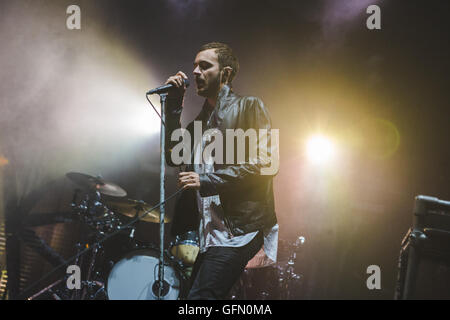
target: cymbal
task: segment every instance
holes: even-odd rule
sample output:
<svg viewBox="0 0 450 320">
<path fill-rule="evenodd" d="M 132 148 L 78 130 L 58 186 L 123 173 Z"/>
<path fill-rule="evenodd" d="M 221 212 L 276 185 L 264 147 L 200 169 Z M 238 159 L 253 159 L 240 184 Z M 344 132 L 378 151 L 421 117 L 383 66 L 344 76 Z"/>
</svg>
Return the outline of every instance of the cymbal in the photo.
<svg viewBox="0 0 450 320">
<path fill-rule="evenodd" d="M 110 200 L 106 202 L 108 207 L 113 211 L 128 217 L 133 218 L 137 215 L 141 216 L 152 207 L 143 201 L 141 201 L 130 199 L 120 199 L 116 200 Z M 149 212 L 142 218 L 139 220 L 147 222 L 158 223 L 160 222 L 160 213 L 158 209 Z M 170 220 L 166 215 L 164 218 L 164 223 L 170 222 Z"/>
<path fill-rule="evenodd" d="M 102 194 L 115 197 L 123 197 L 127 195 L 126 191 L 116 184 L 104 180 L 100 178 L 94 177 L 86 174 L 74 172 L 70 172 L 65 175 L 71 180 L 82 187 L 90 189 L 96 189 Z"/>
</svg>

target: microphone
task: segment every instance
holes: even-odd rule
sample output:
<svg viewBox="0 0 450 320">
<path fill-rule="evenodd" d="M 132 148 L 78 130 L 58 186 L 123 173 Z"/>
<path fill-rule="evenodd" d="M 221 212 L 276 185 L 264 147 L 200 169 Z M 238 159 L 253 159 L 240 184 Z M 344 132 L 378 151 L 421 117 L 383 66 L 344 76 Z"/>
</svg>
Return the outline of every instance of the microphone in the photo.
<svg viewBox="0 0 450 320">
<path fill-rule="evenodd" d="M 165 93 L 167 93 L 170 89 L 175 88 L 176 88 L 176 86 L 172 84 L 165 84 L 167 85 L 160 86 L 151 90 L 146 93 L 146 95 Z M 189 88 L 189 80 L 183 78 L 184 83 L 187 89 L 188 86 Z"/>
</svg>

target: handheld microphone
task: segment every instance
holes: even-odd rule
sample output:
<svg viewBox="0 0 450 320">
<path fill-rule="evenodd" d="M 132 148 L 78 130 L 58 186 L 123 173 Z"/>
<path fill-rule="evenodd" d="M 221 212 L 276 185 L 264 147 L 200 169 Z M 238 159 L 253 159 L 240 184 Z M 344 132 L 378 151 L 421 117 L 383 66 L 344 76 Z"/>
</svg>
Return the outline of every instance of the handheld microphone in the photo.
<svg viewBox="0 0 450 320">
<path fill-rule="evenodd" d="M 146 93 L 146 95 L 165 93 L 166 93 L 171 89 L 177 87 L 173 84 L 165 84 L 167 85 L 160 86 L 151 90 Z M 189 87 L 189 80 L 187 79 L 183 79 L 186 88 Z"/>
</svg>

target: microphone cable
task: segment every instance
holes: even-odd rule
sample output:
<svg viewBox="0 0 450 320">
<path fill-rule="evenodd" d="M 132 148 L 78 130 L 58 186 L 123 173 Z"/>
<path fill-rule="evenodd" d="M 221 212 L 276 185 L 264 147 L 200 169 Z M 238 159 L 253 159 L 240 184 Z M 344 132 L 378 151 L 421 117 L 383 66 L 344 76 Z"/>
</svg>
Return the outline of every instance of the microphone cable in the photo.
<svg viewBox="0 0 450 320">
<path fill-rule="evenodd" d="M 147 95 L 146 93 L 146 98 L 154 110 L 156 114 L 157 114 L 161 121 L 165 128 L 165 126 L 166 126 L 164 121 L 163 120 L 161 116 L 150 100 L 149 97 L 148 93 Z"/>
</svg>

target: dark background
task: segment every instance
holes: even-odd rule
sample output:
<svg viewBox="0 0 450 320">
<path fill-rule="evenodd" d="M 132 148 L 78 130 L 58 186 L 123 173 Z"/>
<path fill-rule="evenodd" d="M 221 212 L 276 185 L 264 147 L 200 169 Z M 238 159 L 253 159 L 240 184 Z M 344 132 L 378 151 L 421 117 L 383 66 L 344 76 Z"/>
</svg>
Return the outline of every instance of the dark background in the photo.
<svg viewBox="0 0 450 320">
<path fill-rule="evenodd" d="M 447 1 L 274 1 L 201 1 L 113 1 L 2 1 L 0 14 L 1 38 L 0 63 L 1 75 L 0 155 L 9 162 L 2 165 L 4 202 L 25 203 L 32 192 L 42 194 L 31 212 L 58 210 L 67 207 L 73 186 L 63 175 L 70 170 L 101 175 L 126 189 L 130 198 L 156 203 L 159 198 L 159 126 L 155 114 L 147 105 L 143 92 L 164 82 L 167 77 L 181 70 L 192 76 L 192 62 L 199 47 L 207 41 L 227 42 L 239 57 L 241 70 L 232 86 L 239 94 L 260 96 L 270 111 L 274 128 L 280 129 L 280 170 L 275 180 L 275 199 L 281 239 L 292 242 L 299 234 L 306 237 L 305 248 L 297 269 L 306 279 L 299 299 L 393 299 L 401 240 L 412 223 L 413 198 L 420 193 L 450 200 L 448 101 L 449 66 L 448 23 L 449 5 Z M 317 131 L 335 140 L 339 155 L 328 167 L 322 168 L 309 164 L 304 153 L 306 139 Z M 202 101 L 190 87 L 186 96 L 183 123 L 187 124 L 199 112 Z M 382 289 L 370 291 L 366 286 L 366 267 L 379 264 L 382 274 Z M 65 9 L 71 4 L 80 5 L 82 30 L 67 30 Z M 381 7 L 381 30 L 368 30 L 366 9 L 371 3 Z M 157 227 L 148 225 L 143 232 L 150 241 L 157 241 Z M 175 192 L 174 171 L 169 168 L 167 194 Z M 65 238 L 75 239 L 76 235 L 59 225 Z M 54 245 L 64 253 L 63 245 Z M 171 216 L 172 202 L 167 209 Z"/>
</svg>

